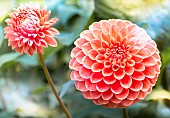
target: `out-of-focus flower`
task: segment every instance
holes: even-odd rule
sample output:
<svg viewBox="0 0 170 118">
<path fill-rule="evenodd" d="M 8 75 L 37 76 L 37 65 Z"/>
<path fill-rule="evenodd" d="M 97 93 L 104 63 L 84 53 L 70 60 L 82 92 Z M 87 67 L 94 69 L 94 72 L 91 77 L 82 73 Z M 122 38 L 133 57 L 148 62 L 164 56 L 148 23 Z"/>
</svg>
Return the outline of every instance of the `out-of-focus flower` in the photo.
<svg viewBox="0 0 170 118">
<path fill-rule="evenodd" d="M 117 19 L 112 19 L 108 20 L 101 20 L 100 22 L 96 22 L 89 26 L 89 30 L 86 30 L 81 33 L 80 36 L 75 42 L 76 47 L 72 49 L 71 55 L 72 59 L 70 61 L 69 65 L 72 70 L 71 75 L 71 79 L 76 81 L 75 85 L 77 89 L 81 91 L 86 99 L 91 99 L 94 103 L 98 105 L 102 105 L 106 107 L 113 108 L 117 107 L 122 108 L 133 104 L 145 98 L 151 91 L 157 80 L 158 76 L 160 72 L 161 63 L 158 49 L 156 44 L 150 37 L 145 30 L 132 23 L 129 21 Z"/>
<path fill-rule="evenodd" d="M 5 20 L 8 26 L 6 26 L 4 30 L 5 34 L 5 38 L 8 39 L 8 46 L 11 46 L 13 50 L 14 49 L 21 54 L 26 53 L 29 55 L 33 55 L 36 52 L 42 54 L 44 53 L 43 48 L 49 47 L 47 46 L 49 45 L 55 47 L 57 46 L 57 41 L 53 38 L 55 34 L 59 34 L 59 31 L 51 26 L 55 24 L 58 20 L 57 18 L 51 18 L 49 21 L 48 19 L 50 15 L 51 11 L 47 10 L 47 8 L 40 9 L 40 5 L 37 3 L 33 3 L 32 2 L 25 4 L 21 4 L 18 8 L 13 10 L 14 11 L 8 15 L 11 17 Z"/>
</svg>

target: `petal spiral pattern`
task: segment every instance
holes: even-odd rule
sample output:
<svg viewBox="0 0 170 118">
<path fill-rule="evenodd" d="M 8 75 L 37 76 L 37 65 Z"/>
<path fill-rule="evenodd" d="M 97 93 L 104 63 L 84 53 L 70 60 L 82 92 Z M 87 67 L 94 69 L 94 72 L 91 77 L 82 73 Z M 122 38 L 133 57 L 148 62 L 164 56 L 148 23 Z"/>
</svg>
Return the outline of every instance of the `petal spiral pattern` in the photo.
<svg viewBox="0 0 170 118">
<path fill-rule="evenodd" d="M 91 99 L 94 103 L 98 105 L 102 105 L 109 108 L 123 108 L 132 105 L 145 98 L 151 91 L 157 80 L 158 76 L 160 72 L 161 63 L 158 49 L 156 44 L 150 37 L 145 30 L 130 22 L 131 21 L 116 19 L 110 19 L 108 20 L 102 20 L 98 22 L 95 22 L 89 26 L 89 30 L 86 30 L 81 33 L 80 36 L 75 42 L 76 47 L 72 49 L 71 54 L 72 59 L 70 61 L 69 66 L 72 70 L 71 75 L 71 79 L 76 81 L 75 85 L 78 90 L 82 92 L 83 96 L 87 99 Z"/>
</svg>

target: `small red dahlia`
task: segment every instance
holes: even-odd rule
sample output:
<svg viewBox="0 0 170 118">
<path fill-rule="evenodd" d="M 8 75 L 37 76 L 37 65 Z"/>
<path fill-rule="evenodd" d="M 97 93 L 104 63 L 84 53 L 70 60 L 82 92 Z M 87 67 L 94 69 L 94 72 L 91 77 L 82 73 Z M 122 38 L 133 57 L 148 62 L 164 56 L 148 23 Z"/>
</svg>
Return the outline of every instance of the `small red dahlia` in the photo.
<svg viewBox="0 0 170 118">
<path fill-rule="evenodd" d="M 91 99 L 94 103 L 98 105 L 102 105 L 109 108 L 116 108 L 114 107 L 123 108 L 129 106 L 145 98 L 151 91 L 157 80 L 158 76 L 160 72 L 161 63 L 158 49 L 156 44 L 143 29 L 132 23 L 130 21 L 117 19 L 112 19 L 108 20 L 104 20 L 96 22 L 89 26 L 89 30 L 86 30 L 81 33 L 80 36 L 75 42 L 76 47 L 72 49 L 71 54 L 72 59 L 70 60 L 69 67 L 74 70 L 71 73 L 71 79 L 76 81 L 75 85 L 77 89 L 81 91 L 86 99 Z"/>
<path fill-rule="evenodd" d="M 55 24 L 58 20 L 57 18 L 53 18 L 49 20 L 48 19 L 50 15 L 51 11 L 47 10 L 46 8 L 40 9 L 40 5 L 37 3 L 33 3 L 31 2 L 27 4 L 21 4 L 18 8 L 13 10 L 13 12 L 9 14 L 10 18 L 6 19 L 5 22 L 9 25 L 4 28 L 5 35 L 6 33 L 5 38 L 8 39 L 8 46 L 11 46 L 13 50 L 14 49 L 21 54 L 26 53 L 29 55 L 33 55 L 35 51 L 36 52 L 42 54 L 44 53 L 43 48 L 49 47 L 47 46 L 49 45 L 55 47 L 57 46 L 57 42 L 54 38 L 55 33 L 56 34 L 59 34 L 59 31 L 57 29 L 50 27 Z"/>
</svg>

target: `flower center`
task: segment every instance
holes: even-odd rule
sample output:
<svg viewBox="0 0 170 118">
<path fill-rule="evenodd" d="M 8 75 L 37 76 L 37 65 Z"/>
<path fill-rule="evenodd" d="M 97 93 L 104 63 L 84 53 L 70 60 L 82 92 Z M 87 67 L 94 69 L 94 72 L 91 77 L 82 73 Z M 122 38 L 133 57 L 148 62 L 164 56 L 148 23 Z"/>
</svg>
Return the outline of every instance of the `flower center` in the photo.
<svg viewBox="0 0 170 118">
<path fill-rule="evenodd" d="M 116 70 L 121 67 L 122 68 L 124 68 L 126 64 L 129 59 L 130 53 L 129 55 L 128 46 L 122 45 L 112 45 L 112 44 L 105 50 L 105 54 L 104 55 L 106 60 L 105 60 L 107 63 L 108 65 L 108 61 L 109 62 L 113 69 L 114 70 Z"/>
</svg>

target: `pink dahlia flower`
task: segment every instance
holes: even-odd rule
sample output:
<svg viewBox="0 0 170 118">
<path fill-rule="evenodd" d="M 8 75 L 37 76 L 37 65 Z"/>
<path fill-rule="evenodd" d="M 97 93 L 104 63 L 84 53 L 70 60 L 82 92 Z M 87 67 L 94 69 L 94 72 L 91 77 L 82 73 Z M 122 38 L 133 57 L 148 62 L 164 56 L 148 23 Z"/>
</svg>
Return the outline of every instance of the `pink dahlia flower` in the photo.
<svg viewBox="0 0 170 118">
<path fill-rule="evenodd" d="M 76 47 L 72 49 L 71 54 L 72 59 L 70 60 L 69 67 L 74 70 L 71 73 L 71 79 L 76 81 L 75 85 L 77 89 L 81 91 L 83 95 L 86 99 L 91 99 L 94 103 L 98 105 L 102 105 L 109 108 L 116 108 L 114 107 L 123 108 L 129 106 L 145 98 L 151 91 L 157 80 L 158 76 L 160 72 L 161 63 L 158 49 L 156 44 L 149 36 L 145 31 L 145 30 L 130 22 L 125 20 L 113 19 L 108 20 L 104 20 L 96 22 L 89 26 L 89 30 L 86 30 L 81 33 L 80 36 L 75 42 Z"/>
<path fill-rule="evenodd" d="M 11 17 L 5 20 L 8 26 L 5 27 L 4 31 L 6 35 L 5 36 L 6 39 L 8 39 L 8 46 L 11 46 L 13 50 L 14 49 L 21 54 L 26 53 L 29 55 L 33 55 L 35 51 L 41 54 L 43 54 L 44 53 L 43 48 L 45 48 L 49 45 L 54 47 L 57 46 L 57 42 L 54 38 L 55 33 L 56 34 L 59 34 L 59 31 L 57 29 L 50 27 L 55 24 L 58 20 L 57 18 L 53 18 L 49 20 L 48 19 L 50 15 L 51 11 L 47 10 L 46 8 L 40 9 L 40 5 L 37 3 L 33 3 L 31 2 L 27 4 L 21 4 L 18 8 L 13 10 L 14 11 L 8 15 Z"/>
</svg>

